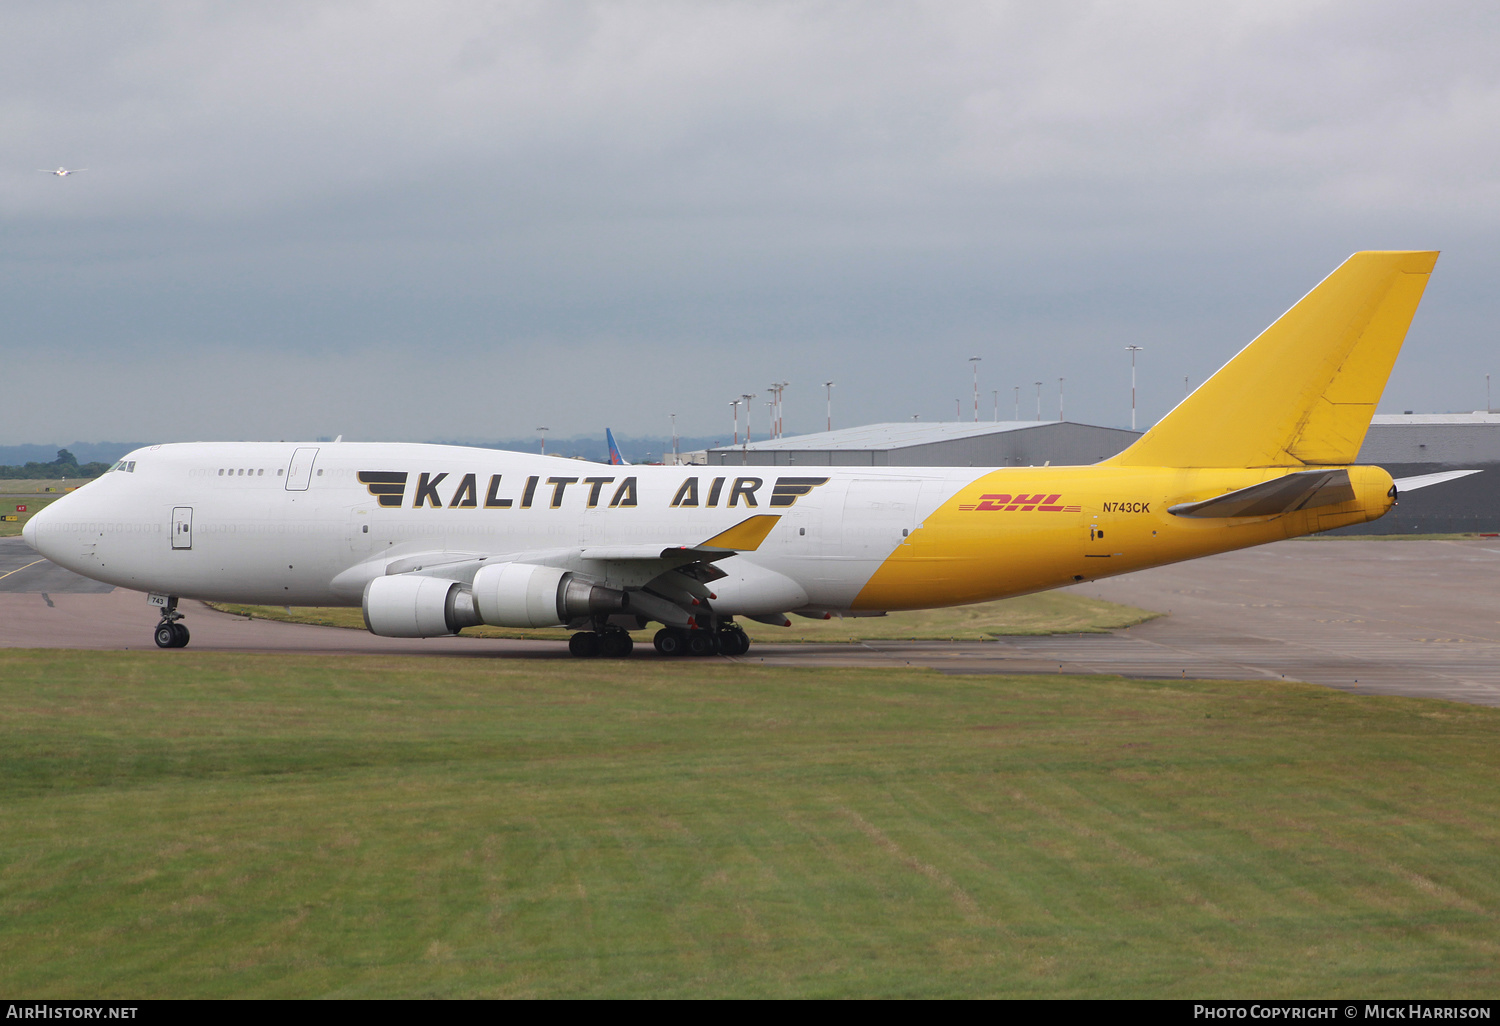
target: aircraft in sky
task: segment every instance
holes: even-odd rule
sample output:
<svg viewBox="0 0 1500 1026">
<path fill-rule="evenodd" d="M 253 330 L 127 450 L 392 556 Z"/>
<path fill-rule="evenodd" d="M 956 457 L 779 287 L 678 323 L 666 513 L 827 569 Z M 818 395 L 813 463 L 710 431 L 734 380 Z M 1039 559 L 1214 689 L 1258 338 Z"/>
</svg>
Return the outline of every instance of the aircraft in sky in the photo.
<svg viewBox="0 0 1500 1026">
<path fill-rule="evenodd" d="M 70 169 L 60 166 L 55 169 L 38 169 L 39 171 L 57 176 L 62 177 L 88 170 L 87 168 L 80 168 Z"/>
<path fill-rule="evenodd" d="M 821 618 L 963 604 L 1034 592 L 1377 519 L 1397 502 L 1398 484 L 1379 466 L 1352 466 L 1436 259 L 1436 252 L 1357 252 L 1125 451 L 1094 466 L 1005 468 L 694 466 L 605 465 L 525 453 L 423 444 L 198 443 L 157 445 L 134 451 L 99 478 L 31 517 L 22 533 L 43 556 L 87 577 L 143 592 L 162 610 L 155 643 L 178 648 L 189 640 L 177 603 L 183 598 L 266 604 L 361 606 L 370 631 L 395 638 L 449 635 L 475 625 L 570 628 L 574 655 L 627 656 L 631 630 L 659 622 L 654 645 L 662 654 L 743 654 L 749 646 L 740 618 L 788 626 L 790 614 Z M 1414 488 L 1454 475 L 1411 480 Z"/>
</svg>

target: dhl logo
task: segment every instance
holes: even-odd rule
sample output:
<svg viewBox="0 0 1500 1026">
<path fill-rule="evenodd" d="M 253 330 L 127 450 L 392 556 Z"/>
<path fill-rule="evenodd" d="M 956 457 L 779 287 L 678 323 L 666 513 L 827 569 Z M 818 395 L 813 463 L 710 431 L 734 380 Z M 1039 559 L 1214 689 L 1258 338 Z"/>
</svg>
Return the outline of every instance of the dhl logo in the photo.
<svg viewBox="0 0 1500 1026">
<path fill-rule="evenodd" d="M 985 494 L 980 496 L 980 501 L 976 504 L 960 504 L 959 509 L 965 511 L 1000 511 L 1081 512 L 1081 507 L 1076 505 L 1068 506 L 1057 504 L 1061 494 L 1046 495 L 1040 493 L 1033 495 L 1019 493 L 1013 496 L 1009 494 Z"/>
</svg>

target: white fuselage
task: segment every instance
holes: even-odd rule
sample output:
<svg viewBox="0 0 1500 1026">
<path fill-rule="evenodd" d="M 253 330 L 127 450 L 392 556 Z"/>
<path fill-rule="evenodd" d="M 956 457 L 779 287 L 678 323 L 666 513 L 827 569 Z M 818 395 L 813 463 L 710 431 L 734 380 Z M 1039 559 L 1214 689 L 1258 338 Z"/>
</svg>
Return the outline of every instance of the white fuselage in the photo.
<svg viewBox="0 0 1500 1026">
<path fill-rule="evenodd" d="M 808 607 L 845 610 L 877 569 L 929 513 L 984 471 L 972 468 L 613 466 L 564 458 L 473 448 L 417 444 L 190 443 L 155 446 L 133 452 L 115 469 L 31 518 L 24 533 L 32 547 L 69 570 L 118 586 L 179 597 L 283 605 L 358 605 L 366 584 L 400 559 L 437 553 L 505 558 L 544 553 L 566 565 L 570 552 L 610 546 L 693 546 L 761 513 L 782 517 L 758 549 L 724 560 L 724 570 L 765 568 L 798 582 Z M 386 481 L 404 475 L 401 486 L 369 482 L 372 475 Z M 814 486 L 778 483 L 801 479 L 822 480 Z"/>
</svg>

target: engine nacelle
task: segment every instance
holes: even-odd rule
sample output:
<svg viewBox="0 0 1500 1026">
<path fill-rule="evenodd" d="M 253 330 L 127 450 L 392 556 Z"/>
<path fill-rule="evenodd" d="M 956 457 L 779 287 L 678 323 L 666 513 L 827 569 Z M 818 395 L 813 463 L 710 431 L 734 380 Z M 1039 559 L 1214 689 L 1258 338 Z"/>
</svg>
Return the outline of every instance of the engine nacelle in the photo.
<svg viewBox="0 0 1500 1026">
<path fill-rule="evenodd" d="M 472 594 L 458 582 L 431 577 L 401 574 L 375 578 L 365 587 L 362 605 L 366 626 L 374 634 L 391 637 L 429 637 L 455 634 L 464 627 L 473 626 L 481 622 Z"/>
<path fill-rule="evenodd" d="M 625 592 L 603 587 L 587 579 L 557 568 L 521 563 L 502 563 L 484 567 L 475 576 L 473 589 L 478 614 L 486 624 L 510 627 L 542 627 L 563 625 L 581 616 L 606 615 L 627 611 L 629 598 Z"/>
</svg>

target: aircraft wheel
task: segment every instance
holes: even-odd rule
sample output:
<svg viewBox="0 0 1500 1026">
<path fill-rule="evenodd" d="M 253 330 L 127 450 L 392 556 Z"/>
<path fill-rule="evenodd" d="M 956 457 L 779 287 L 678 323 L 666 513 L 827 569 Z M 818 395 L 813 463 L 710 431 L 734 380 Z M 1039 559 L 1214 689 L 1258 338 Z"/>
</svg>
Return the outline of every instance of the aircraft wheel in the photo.
<svg viewBox="0 0 1500 1026">
<path fill-rule="evenodd" d="M 750 640 L 742 629 L 729 629 L 721 632 L 719 636 L 719 644 L 720 652 L 727 656 L 739 656 L 745 654 L 750 646 Z"/>
<path fill-rule="evenodd" d="M 172 626 L 175 638 L 173 647 L 179 648 L 183 648 L 187 646 L 190 640 L 190 633 L 188 628 L 184 625 L 180 623 L 173 623 Z"/>
<path fill-rule="evenodd" d="M 177 647 L 177 633 L 172 623 L 164 621 L 157 625 L 154 634 L 154 641 L 157 646 L 164 649 Z"/>
<path fill-rule="evenodd" d="M 716 640 L 712 632 L 700 630 L 688 632 L 687 641 L 687 650 L 692 656 L 699 657 L 713 655 L 717 649 Z"/>
<path fill-rule="evenodd" d="M 600 643 L 600 654 L 608 658 L 623 658 L 629 656 L 633 649 L 633 639 L 624 631 L 610 631 L 601 636 Z"/>
<path fill-rule="evenodd" d="M 592 632 L 578 632 L 571 636 L 569 642 L 569 651 L 574 657 L 587 658 L 594 657 L 600 654 L 601 645 L 599 636 Z"/>
<path fill-rule="evenodd" d="M 653 643 L 657 651 L 664 656 L 677 656 L 685 654 L 686 648 L 686 640 L 684 633 L 674 628 L 664 628 L 657 632 L 653 639 Z"/>
</svg>

